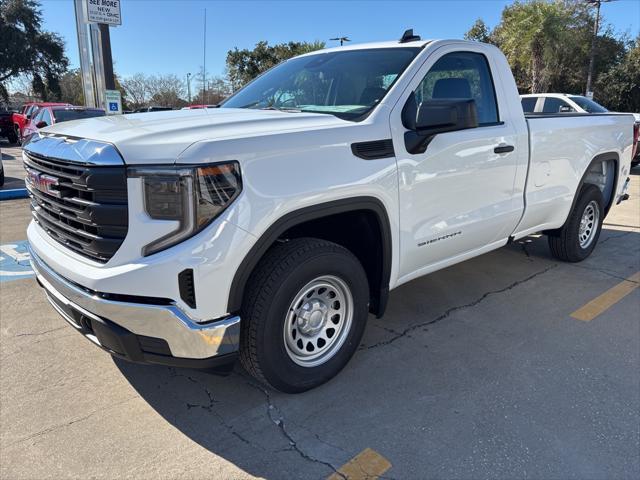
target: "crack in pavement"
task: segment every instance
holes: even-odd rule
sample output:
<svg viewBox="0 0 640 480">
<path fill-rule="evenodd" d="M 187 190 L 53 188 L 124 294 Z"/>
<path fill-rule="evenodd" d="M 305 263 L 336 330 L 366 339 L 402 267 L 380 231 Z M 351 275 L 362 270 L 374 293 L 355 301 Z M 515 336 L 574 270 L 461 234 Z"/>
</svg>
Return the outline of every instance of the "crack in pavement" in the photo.
<svg viewBox="0 0 640 480">
<path fill-rule="evenodd" d="M 70 426 L 72 425 L 86 420 L 98 413 L 105 412 L 139 397 L 137 395 L 119 402 L 111 404 L 107 407 L 93 411 L 86 415 L 61 424 L 54 425 L 45 429 L 17 440 L 7 445 L 9 447 L 50 433 Z"/>
<path fill-rule="evenodd" d="M 310 455 L 301 449 L 296 441 L 286 428 L 283 412 L 273 402 L 270 394 L 267 389 L 248 380 L 246 380 L 246 384 L 262 393 L 267 401 L 267 417 L 277 426 L 279 430 L 289 443 L 290 448 L 282 450 L 280 451 L 294 451 L 302 458 L 308 461 L 326 466 L 342 479 L 347 480 L 346 476 L 341 473 L 334 465 L 329 462 L 318 459 Z"/>
<path fill-rule="evenodd" d="M 388 339 L 371 345 L 361 347 L 357 350 L 367 350 L 391 344 L 410 333 L 416 330 L 436 323 L 447 318 L 453 313 L 476 306 L 482 302 L 488 297 L 508 291 L 539 276 L 544 274 L 558 266 L 558 264 L 554 264 L 523 279 L 514 282 L 507 286 L 500 289 L 487 292 L 471 302 L 465 304 L 452 307 L 447 310 L 435 318 L 409 326 L 394 336 Z"/>
<path fill-rule="evenodd" d="M 610 277 L 625 281 L 636 284 L 640 284 L 640 282 L 621 276 L 606 269 L 596 267 L 592 267 L 584 265 L 580 265 L 573 263 L 567 263 L 566 265 L 570 267 L 575 268 L 592 271 L 596 272 L 601 273 Z"/>
<path fill-rule="evenodd" d="M 622 238 L 622 237 L 638 232 L 634 232 L 628 231 L 618 235 L 610 235 L 606 238 L 598 242 L 600 245 L 612 239 Z"/>
<path fill-rule="evenodd" d="M 199 408 L 209 413 L 215 417 L 220 425 L 226 429 L 229 433 L 237 438 L 245 444 L 257 447 L 257 445 L 255 445 L 246 438 L 236 431 L 235 427 L 227 422 L 214 408 L 215 405 L 221 403 L 214 396 L 207 386 L 197 379 L 189 375 L 178 373 L 175 368 L 171 367 L 169 368 L 170 378 L 184 378 L 193 383 L 201 387 L 208 398 L 208 404 L 202 404 L 186 402 L 187 411 L 195 408 Z"/>
<path fill-rule="evenodd" d="M 45 334 L 68 328 L 68 326 L 64 325 L 63 326 L 55 328 L 41 332 L 29 333 L 22 333 L 15 335 L 15 337 L 30 336 L 36 336 L 45 335 Z"/>
</svg>

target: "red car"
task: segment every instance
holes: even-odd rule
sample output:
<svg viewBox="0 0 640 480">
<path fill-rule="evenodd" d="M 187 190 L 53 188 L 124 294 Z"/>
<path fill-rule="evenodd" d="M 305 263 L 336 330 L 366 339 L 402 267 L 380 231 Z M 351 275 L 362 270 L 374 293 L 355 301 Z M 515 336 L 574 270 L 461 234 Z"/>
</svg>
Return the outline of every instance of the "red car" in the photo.
<svg viewBox="0 0 640 480">
<path fill-rule="evenodd" d="M 55 105 L 53 106 L 44 106 L 40 107 L 28 123 L 24 130 L 23 138 L 25 141 L 41 128 L 65 121 L 75 120 L 79 120 L 88 118 L 105 116 L 105 111 L 102 109 L 77 106 L 63 105 Z"/>
<path fill-rule="evenodd" d="M 12 120 L 14 135 L 12 135 L 12 143 L 21 142 L 24 136 L 24 132 L 32 117 L 40 107 L 63 106 L 71 106 L 67 103 L 43 102 L 29 102 L 24 104 L 20 112 L 14 112 L 11 119 Z"/>
</svg>

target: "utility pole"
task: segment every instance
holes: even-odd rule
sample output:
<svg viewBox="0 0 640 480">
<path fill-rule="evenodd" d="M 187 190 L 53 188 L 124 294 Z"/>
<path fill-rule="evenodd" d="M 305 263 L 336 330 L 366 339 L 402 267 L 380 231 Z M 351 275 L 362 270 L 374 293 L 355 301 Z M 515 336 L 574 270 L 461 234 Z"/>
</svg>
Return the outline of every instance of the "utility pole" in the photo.
<svg viewBox="0 0 640 480">
<path fill-rule="evenodd" d="M 585 96 L 589 97 L 589 98 L 593 97 L 592 85 L 593 71 L 595 59 L 595 49 L 599 28 L 600 15 L 600 11 L 601 3 L 608 2 L 612 0 L 586 0 L 586 2 L 590 4 L 595 5 L 596 9 L 596 14 L 593 33 L 590 55 L 589 67 L 588 71 L 587 82 L 585 92 Z"/>
<path fill-rule="evenodd" d="M 203 45 L 203 91 L 202 100 L 203 104 L 207 105 L 207 99 L 208 97 L 206 89 L 206 80 L 207 76 L 206 71 L 206 16 L 207 18 L 206 11 L 206 7 L 204 10 L 204 22 Z"/>
<path fill-rule="evenodd" d="M 351 40 L 346 36 L 338 36 L 340 37 L 331 38 L 330 41 L 338 41 L 340 42 L 340 46 L 343 46 L 344 42 L 350 42 Z"/>
<path fill-rule="evenodd" d="M 191 73 L 187 73 L 187 83 L 188 97 L 188 101 L 190 105 L 191 103 L 191 94 L 190 81 Z"/>
</svg>

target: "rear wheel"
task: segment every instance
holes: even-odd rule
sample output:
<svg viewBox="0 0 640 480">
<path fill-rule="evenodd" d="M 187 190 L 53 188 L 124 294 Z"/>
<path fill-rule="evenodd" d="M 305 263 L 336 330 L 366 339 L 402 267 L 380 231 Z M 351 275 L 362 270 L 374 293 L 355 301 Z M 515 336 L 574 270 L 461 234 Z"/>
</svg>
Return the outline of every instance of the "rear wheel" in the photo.
<svg viewBox="0 0 640 480">
<path fill-rule="evenodd" d="M 343 368 L 355 352 L 364 331 L 368 310 L 369 289 L 366 275 L 360 263 L 352 253 L 339 245 L 319 239 L 302 238 L 275 245 L 263 258 L 250 279 L 243 304 L 240 356 L 243 367 L 257 379 L 282 391 L 292 393 L 305 391 L 328 381 Z"/>
<path fill-rule="evenodd" d="M 582 187 L 579 197 L 564 226 L 559 230 L 549 234 L 548 241 L 553 256 L 561 260 L 571 262 L 580 262 L 589 256 L 597 243 L 604 218 L 604 201 L 601 191 L 597 186 L 588 184 Z"/>
</svg>

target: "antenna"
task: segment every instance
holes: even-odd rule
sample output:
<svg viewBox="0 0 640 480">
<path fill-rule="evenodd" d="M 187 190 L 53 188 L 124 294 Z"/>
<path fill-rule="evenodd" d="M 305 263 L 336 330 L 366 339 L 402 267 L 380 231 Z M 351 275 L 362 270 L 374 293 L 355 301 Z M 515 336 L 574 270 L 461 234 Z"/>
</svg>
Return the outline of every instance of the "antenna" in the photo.
<svg viewBox="0 0 640 480">
<path fill-rule="evenodd" d="M 404 43 L 421 40 L 421 37 L 418 35 L 414 35 L 413 30 L 414 29 L 407 29 L 403 34 L 400 40 L 399 41 L 400 43 Z"/>
<path fill-rule="evenodd" d="M 343 46 L 344 42 L 350 42 L 351 40 L 346 36 L 338 36 L 340 37 L 331 38 L 330 41 L 340 41 L 340 46 Z"/>
</svg>

